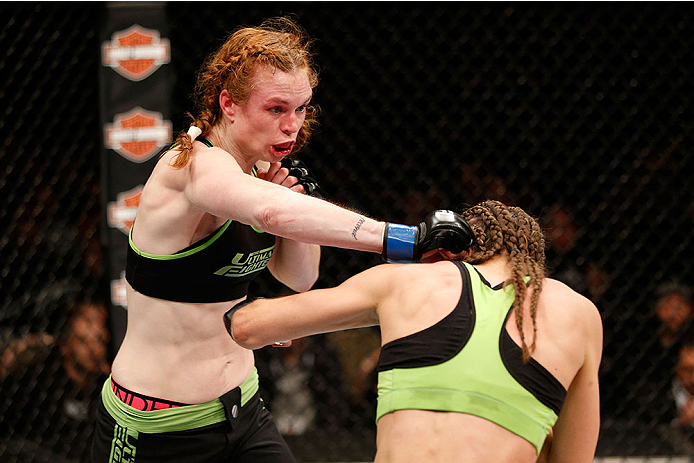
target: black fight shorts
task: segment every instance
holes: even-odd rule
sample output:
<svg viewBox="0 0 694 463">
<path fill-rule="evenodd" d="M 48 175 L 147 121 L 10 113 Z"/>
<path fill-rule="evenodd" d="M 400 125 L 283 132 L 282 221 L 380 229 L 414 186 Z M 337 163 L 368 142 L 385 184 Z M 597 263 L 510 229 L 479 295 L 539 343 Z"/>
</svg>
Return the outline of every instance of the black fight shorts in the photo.
<svg viewBox="0 0 694 463">
<path fill-rule="evenodd" d="M 264 407 L 257 390 L 257 373 L 254 369 L 253 374 L 239 387 L 210 402 L 160 410 L 142 411 L 127 405 L 119 400 L 111 388 L 109 378 L 104 385 L 98 407 L 91 451 L 87 462 L 92 463 L 147 463 L 151 462 L 188 463 L 296 463 L 290 450 L 274 423 L 271 415 Z"/>
</svg>

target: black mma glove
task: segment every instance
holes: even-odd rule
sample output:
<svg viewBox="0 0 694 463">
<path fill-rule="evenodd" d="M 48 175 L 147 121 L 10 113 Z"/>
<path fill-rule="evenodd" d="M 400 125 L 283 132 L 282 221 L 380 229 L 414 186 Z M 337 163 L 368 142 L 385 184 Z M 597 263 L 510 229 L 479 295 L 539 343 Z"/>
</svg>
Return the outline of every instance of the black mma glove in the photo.
<svg viewBox="0 0 694 463">
<path fill-rule="evenodd" d="M 225 326 L 227 331 L 233 339 L 232 328 L 232 318 L 235 312 L 239 310 L 249 304 L 260 298 L 248 298 L 242 301 L 235 305 L 229 310 L 225 313 L 223 317 Z"/>
<path fill-rule="evenodd" d="M 313 196 L 319 198 L 323 198 L 321 189 L 312 173 L 308 169 L 303 161 L 296 159 L 283 158 L 281 162 L 281 166 L 287 168 L 290 176 L 294 176 L 298 179 L 297 184 L 301 184 L 304 188 L 307 195 Z"/>
<path fill-rule="evenodd" d="M 410 226 L 399 224 L 387 223 L 385 228 L 382 257 L 388 262 L 419 262 L 425 253 L 441 248 L 457 253 L 467 250 L 474 242 L 474 234 L 468 223 L 457 213 L 447 210 L 436 210 L 428 215 L 418 226 Z"/>
</svg>

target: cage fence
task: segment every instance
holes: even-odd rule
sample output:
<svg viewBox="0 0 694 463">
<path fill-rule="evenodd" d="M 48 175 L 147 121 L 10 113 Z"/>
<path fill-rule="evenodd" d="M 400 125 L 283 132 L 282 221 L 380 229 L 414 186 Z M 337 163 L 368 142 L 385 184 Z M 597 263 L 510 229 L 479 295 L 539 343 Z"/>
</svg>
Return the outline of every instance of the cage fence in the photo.
<svg viewBox="0 0 694 463">
<path fill-rule="evenodd" d="M 678 398 L 684 393 L 678 382 L 679 343 L 692 315 L 693 143 L 693 5 L 685 3 L 302 3 L 167 2 L 171 47 L 173 124 L 176 131 L 185 127 L 196 71 L 204 58 L 239 24 L 255 25 L 267 17 L 291 13 L 316 41 L 313 48 L 322 74 L 313 102 L 321 107 L 321 127 L 301 156 L 320 180 L 326 198 L 384 220 L 414 224 L 435 208 L 456 209 L 489 198 L 519 205 L 540 219 L 547 233 L 549 273 L 588 297 L 599 307 L 604 323 L 604 348 L 601 372 L 601 434 L 597 450 L 600 461 L 685 461 L 694 455 L 691 424 L 679 424 Z M 70 344 L 75 341 L 73 314 L 89 306 L 104 319 L 110 295 L 104 271 L 109 250 L 103 247 L 104 220 L 100 197 L 102 127 L 99 121 L 100 18 L 106 3 L 23 3 L 0 4 L 0 68 L 4 77 L 0 86 L 0 165 L 0 252 L 3 261 L 0 294 L 1 400 L 0 462 L 78 461 L 88 444 L 92 399 L 99 389 L 100 367 L 76 382 Z M 375 451 L 375 377 L 372 365 L 379 346 L 378 330 L 366 329 L 307 338 L 288 350 L 262 349 L 256 352 L 263 396 L 299 461 L 370 461 Z M 324 248 L 318 287 L 334 286 L 381 259 L 364 253 Z M 253 294 L 268 296 L 288 291 L 265 273 L 252 285 Z M 662 312 L 684 310 L 679 326 Z"/>
</svg>

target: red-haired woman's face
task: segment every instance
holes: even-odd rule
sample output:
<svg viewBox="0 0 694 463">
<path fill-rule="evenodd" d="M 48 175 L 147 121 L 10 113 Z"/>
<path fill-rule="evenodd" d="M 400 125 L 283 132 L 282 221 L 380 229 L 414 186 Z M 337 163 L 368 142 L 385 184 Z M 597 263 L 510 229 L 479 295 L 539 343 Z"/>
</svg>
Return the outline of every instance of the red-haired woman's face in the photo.
<svg viewBox="0 0 694 463">
<path fill-rule="evenodd" d="M 312 90 L 307 73 L 303 70 L 287 73 L 268 67 L 260 67 L 257 72 L 254 81 L 254 87 L 247 102 L 236 107 L 232 127 L 236 143 L 246 155 L 269 162 L 277 162 L 292 152 L 297 136 L 306 116 L 306 108 L 312 96 Z"/>
</svg>

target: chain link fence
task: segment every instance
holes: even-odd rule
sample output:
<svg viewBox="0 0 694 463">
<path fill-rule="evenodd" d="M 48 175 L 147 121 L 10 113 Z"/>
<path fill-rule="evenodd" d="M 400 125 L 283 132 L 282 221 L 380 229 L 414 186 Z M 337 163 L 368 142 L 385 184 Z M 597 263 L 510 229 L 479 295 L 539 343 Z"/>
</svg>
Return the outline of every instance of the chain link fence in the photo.
<svg viewBox="0 0 694 463">
<path fill-rule="evenodd" d="M 313 101 L 321 107 L 321 129 L 301 156 L 319 178 L 327 198 L 385 220 L 415 224 L 433 208 L 453 208 L 491 198 L 518 205 L 542 219 L 550 239 L 548 254 L 552 275 L 589 297 L 600 309 L 606 330 L 601 378 L 602 425 L 599 456 L 693 456 L 692 428 L 676 407 L 686 399 L 679 345 L 692 317 L 694 196 L 692 187 L 694 122 L 693 5 L 685 3 L 281 3 L 171 2 L 166 7 L 171 27 L 174 131 L 184 128 L 197 67 L 237 24 L 255 25 L 270 16 L 292 13 L 313 37 L 322 79 Z M 94 357 L 111 358 L 113 353 L 97 350 L 107 342 L 107 332 L 87 341 L 74 317 L 89 312 L 91 323 L 104 322 L 109 295 L 100 236 L 104 227 L 100 203 L 99 26 L 105 3 L 2 3 L 0 18 L 0 112 L 0 196 L 0 251 L 3 272 L 0 287 L 0 418 L 0 462 L 78 461 L 88 441 L 91 397 L 98 391 L 104 368 Z M 260 349 L 257 354 L 263 397 L 300 461 L 368 461 L 375 453 L 375 364 L 379 331 L 366 329 L 309 338 L 288 349 Z M 325 248 L 318 288 L 336 285 L 354 273 L 381 262 L 376 255 Z M 265 296 L 287 292 L 265 273 L 251 290 Z M 80 362 L 79 351 L 87 345 L 93 352 Z"/>
</svg>

